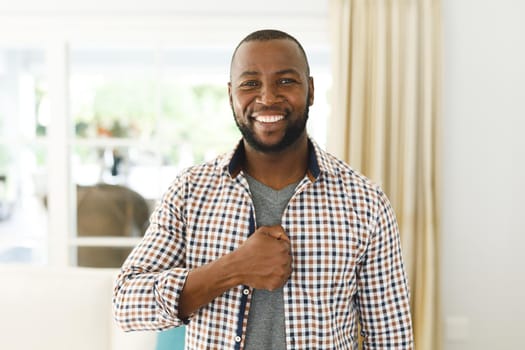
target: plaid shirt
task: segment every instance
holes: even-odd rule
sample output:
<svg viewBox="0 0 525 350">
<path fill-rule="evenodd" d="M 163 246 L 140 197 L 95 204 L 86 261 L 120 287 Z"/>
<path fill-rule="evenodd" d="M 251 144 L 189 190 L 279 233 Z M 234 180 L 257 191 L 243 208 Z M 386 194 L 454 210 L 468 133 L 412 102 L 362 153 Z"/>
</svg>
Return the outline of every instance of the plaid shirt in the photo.
<svg viewBox="0 0 525 350">
<path fill-rule="evenodd" d="M 287 349 L 357 349 L 357 320 L 361 320 L 366 349 L 412 349 L 412 331 L 409 307 L 409 294 L 403 264 L 398 229 L 393 211 L 384 193 L 375 185 L 344 163 L 325 152 L 310 140 L 310 154 L 307 174 L 298 185 L 282 217 L 282 225 L 290 237 L 293 262 L 291 278 L 283 285 Z M 150 225 L 143 239 L 126 260 L 116 282 L 113 302 L 115 319 L 124 330 L 161 330 L 187 323 L 186 349 L 243 349 L 252 291 L 249 287 L 240 285 L 224 293 L 183 321 L 177 317 L 178 303 L 188 272 L 192 269 L 215 260 L 239 247 L 255 229 L 255 215 L 248 184 L 239 164 L 245 152 L 241 142 L 236 150 L 209 163 L 189 168 L 177 177 L 152 215 Z"/>
</svg>

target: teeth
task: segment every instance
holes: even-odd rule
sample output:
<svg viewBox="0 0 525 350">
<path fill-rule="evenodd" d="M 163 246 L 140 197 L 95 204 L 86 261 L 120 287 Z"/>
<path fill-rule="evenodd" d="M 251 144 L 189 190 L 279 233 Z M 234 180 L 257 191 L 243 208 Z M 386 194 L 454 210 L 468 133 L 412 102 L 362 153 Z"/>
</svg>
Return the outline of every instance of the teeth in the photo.
<svg viewBox="0 0 525 350">
<path fill-rule="evenodd" d="M 284 116 L 280 115 L 276 115 L 274 116 L 256 116 L 255 118 L 258 122 L 267 123 L 273 123 L 284 119 Z"/>
</svg>

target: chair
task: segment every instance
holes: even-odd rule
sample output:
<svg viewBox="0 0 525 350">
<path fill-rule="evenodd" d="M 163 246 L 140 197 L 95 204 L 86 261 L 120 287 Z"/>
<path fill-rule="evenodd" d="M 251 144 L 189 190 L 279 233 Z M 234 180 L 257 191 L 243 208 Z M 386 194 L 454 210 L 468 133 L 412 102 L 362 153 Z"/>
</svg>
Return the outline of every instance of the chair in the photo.
<svg viewBox="0 0 525 350">
<path fill-rule="evenodd" d="M 150 212 L 146 200 L 138 193 L 125 186 L 105 184 L 99 184 L 92 186 L 77 186 L 77 233 L 79 237 L 111 236 L 116 237 L 138 237 L 143 235 L 147 227 Z M 108 247 L 79 247 L 77 251 L 77 266 L 92 267 L 120 267 L 130 251 L 130 248 Z"/>
<path fill-rule="evenodd" d="M 156 350 L 184 350 L 185 338 L 185 326 L 179 327 L 163 331 L 158 333 L 157 340 Z"/>
</svg>

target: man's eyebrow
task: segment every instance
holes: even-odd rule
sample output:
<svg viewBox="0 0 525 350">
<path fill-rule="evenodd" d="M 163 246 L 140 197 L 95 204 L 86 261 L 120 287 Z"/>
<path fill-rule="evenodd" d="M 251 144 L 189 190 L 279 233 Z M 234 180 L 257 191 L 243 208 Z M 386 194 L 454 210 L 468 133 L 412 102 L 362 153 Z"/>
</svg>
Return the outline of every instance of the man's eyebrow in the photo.
<svg viewBox="0 0 525 350">
<path fill-rule="evenodd" d="M 284 69 L 276 72 L 277 75 L 294 74 L 299 75 L 301 74 L 296 70 L 291 68 L 288 69 Z"/>
<path fill-rule="evenodd" d="M 280 70 L 274 73 L 277 75 L 281 75 L 290 74 L 300 75 L 300 73 L 295 69 L 291 68 L 287 68 L 287 69 Z M 260 75 L 260 72 L 256 71 L 243 71 L 239 76 L 239 78 L 251 77 Z"/>
<path fill-rule="evenodd" d="M 255 71 L 246 71 L 242 72 L 239 76 L 239 78 L 255 76 L 259 75 L 259 72 Z"/>
</svg>

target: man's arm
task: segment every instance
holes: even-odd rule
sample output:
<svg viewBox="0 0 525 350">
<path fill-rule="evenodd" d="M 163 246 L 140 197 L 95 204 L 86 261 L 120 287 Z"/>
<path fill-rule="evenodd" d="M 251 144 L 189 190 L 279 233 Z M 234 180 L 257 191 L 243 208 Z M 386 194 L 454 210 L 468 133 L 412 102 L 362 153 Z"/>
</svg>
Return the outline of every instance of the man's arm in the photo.
<svg viewBox="0 0 525 350">
<path fill-rule="evenodd" d="M 123 330 L 157 330 L 181 325 L 184 319 L 232 287 L 242 284 L 257 288 L 274 289 L 283 285 L 291 273 L 291 261 L 289 242 L 282 227 L 261 227 L 236 250 L 209 264 L 190 270 L 185 266 L 185 221 L 178 208 L 183 208 L 183 198 L 180 194 L 180 186 L 174 184 L 166 194 L 151 219 L 151 223 L 142 241 L 133 251 L 124 264 L 115 284 L 113 303 L 113 311 L 116 322 Z"/>
<path fill-rule="evenodd" d="M 379 190 L 379 200 L 378 213 L 375 224 L 375 228 L 367 250 L 366 257 L 362 263 L 358 278 L 358 305 L 361 317 L 362 334 L 364 335 L 364 349 L 390 349 L 409 350 L 413 349 L 413 339 L 409 299 L 409 292 L 402 257 L 399 233 L 394 213 L 385 195 Z"/>
</svg>

